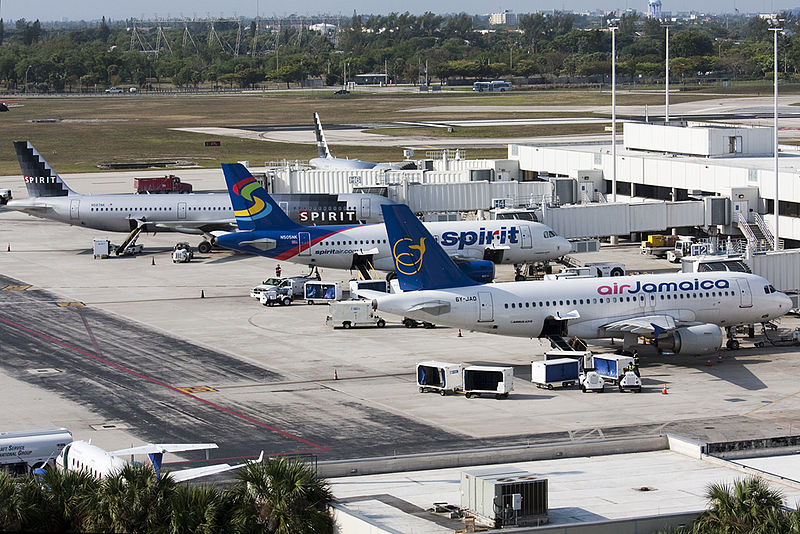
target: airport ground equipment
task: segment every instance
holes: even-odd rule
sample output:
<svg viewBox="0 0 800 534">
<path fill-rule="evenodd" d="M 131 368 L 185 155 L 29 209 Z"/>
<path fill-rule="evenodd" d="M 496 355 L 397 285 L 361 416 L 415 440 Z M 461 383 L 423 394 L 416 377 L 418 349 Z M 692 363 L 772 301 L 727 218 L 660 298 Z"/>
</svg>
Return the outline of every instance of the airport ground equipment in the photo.
<svg viewBox="0 0 800 534">
<path fill-rule="evenodd" d="M 615 277 L 620 276 L 624 276 L 626 272 L 624 264 L 616 262 L 596 262 L 592 263 L 587 263 L 582 266 L 574 267 L 567 267 L 563 269 L 558 273 L 548 274 L 543 275 L 545 280 L 552 280 L 578 278 L 607 277 L 611 276 Z"/>
<path fill-rule="evenodd" d="M 488 394 L 494 395 L 496 399 L 507 398 L 513 389 L 513 368 L 509 367 L 479 366 L 468 366 L 463 369 L 464 390 L 466 398 Z"/>
<path fill-rule="evenodd" d="M 569 387 L 577 383 L 579 376 L 579 363 L 577 359 L 569 358 L 560 358 L 556 359 L 531 362 L 531 380 L 537 387 L 551 389 L 555 387 Z"/>
<path fill-rule="evenodd" d="M 423 361 L 417 363 L 416 370 L 417 382 L 420 393 L 429 392 L 438 392 L 442 397 L 450 393 L 455 393 L 463 390 L 463 376 L 462 365 L 437 361 Z"/>
<path fill-rule="evenodd" d="M 435 328 L 435 324 L 425 321 L 421 321 L 408 317 L 404 317 L 402 323 L 406 328 L 413 328 L 422 327 L 428 329 Z"/>
<path fill-rule="evenodd" d="M 255 299 L 259 299 L 262 292 L 274 287 L 280 286 L 285 279 L 283 278 L 269 278 L 261 282 L 262 283 L 258 285 L 251 289 L 250 296 Z"/>
<path fill-rule="evenodd" d="M 633 371 L 628 370 L 624 372 L 624 374 L 619 380 L 618 385 L 620 392 L 626 391 L 641 392 L 642 388 L 642 382 L 640 377 L 636 375 Z"/>
<path fill-rule="evenodd" d="M 369 280 L 351 280 L 349 283 L 349 292 L 350 298 L 355 300 L 359 298 L 359 290 L 365 290 L 376 291 L 384 293 L 390 293 L 390 285 L 387 280 L 375 279 L 371 279 Z"/>
<path fill-rule="evenodd" d="M 341 282 L 305 281 L 303 297 L 309 305 L 322 302 L 328 303 L 334 301 L 338 301 L 342 299 Z"/>
<path fill-rule="evenodd" d="M 713 247 L 709 241 L 697 242 L 692 237 L 685 237 L 676 241 L 674 247 L 666 253 L 666 259 L 672 263 L 679 263 L 683 257 L 690 256 L 704 255 L 709 254 L 713 251 Z"/>
<path fill-rule="evenodd" d="M 134 178 L 134 188 L 136 193 L 152 194 L 161 193 L 159 194 L 170 193 L 191 193 L 193 188 L 191 184 L 187 183 L 182 183 L 180 177 L 173 175 L 163 176 L 165 177 L 143 178 Z"/>
<path fill-rule="evenodd" d="M 466 509 L 477 517 L 480 522 L 494 528 L 541 525 L 548 523 L 548 479 L 540 477 L 513 467 L 497 466 L 486 468 L 462 471 L 460 479 L 461 508 Z"/>
<path fill-rule="evenodd" d="M 273 306 L 276 304 L 283 306 L 291 305 L 293 301 L 293 297 L 288 288 L 281 288 L 273 286 L 263 291 L 259 294 L 259 302 L 265 306 Z"/>
<path fill-rule="evenodd" d="M 55 459 L 64 447 L 73 441 L 71 433 L 65 428 L 24 431 L 0 432 L 0 468 L 13 474 L 25 474 L 37 467 L 41 467 L 45 464 L 54 464 Z"/>
<path fill-rule="evenodd" d="M 592 367 L 592 352 L 588 350 L 576 350 L 571 348 L 564 350 L 552 350 L 544 352 L 544 361 L 565 358 L 569 358 L 578 360 L 579 372 L 583 372 L 585 367 Z"/>
<path fill-rule="evenodd" d="M 112 250 L 112 246 L 109 240 L 104 238 L 95 238 L 93 241 L 93 255 L 94 259 L 101 259 L 108 258 Z"/>
<path fill-rule="evenodd" d="M 5 205 L 8 201 L 13 199 L 12 193 L 11 189 L 5 188 L 0 188 L 0 205 Z"/>
<path fill-rule="evenodd" d="M 343 301 L 339 302 L 329 302 L 329 314 L 326 319 L 326 324 L 335 328 L 340 327 L 347 329 L 359 326 L 377 326 L 379 329 L 385 327 L 386 321 L 374 312 L 371 302 L 363 301 Z"/>
<path fill-rule="evenodd" d="M 595 391 L 599 393 L 604 392 L 605 380 L 596 372 L 595 368 L 587 367 L 583 371 L 579 376 L 579 382 L 581 391 L 585 393 L 591 391 Z"/>
<path fill-rule="evenodd" d="M 173 263 L 186 263 L 190 262 L 193 258 L 193 253 L 190 246 L 187 242 L 179 242 L 174 246 L 172 254 L 172 259 Z"/>
<path fill-rule="evenodd" d="M 595 370 L 605 381 L 616 385 L 624 375 L 626 367 L 634 361 L 633 357 L 625 355 L 613 354 L 604 354 L 600 355 L 596 354 L 592 357 L 593 366 Z"/>
</svg>

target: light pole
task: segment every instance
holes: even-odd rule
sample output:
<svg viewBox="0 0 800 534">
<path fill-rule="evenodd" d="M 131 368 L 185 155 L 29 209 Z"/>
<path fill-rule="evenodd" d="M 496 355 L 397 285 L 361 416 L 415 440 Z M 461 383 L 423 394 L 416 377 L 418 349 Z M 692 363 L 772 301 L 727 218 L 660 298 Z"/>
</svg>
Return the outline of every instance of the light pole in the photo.
<svg viewBox="0 0 800 534">
<path fill-rule="evenodd" d="M 669 30 L 670 26 L 665 24 L 666 36 L 666 44 L 665 51 L 666 49 L 665 64 L 665 124 L 669 122 Z"/>
<path fill-rule="evenodd" d="M 617 161 L 616 154 L 616 56 L 615 37 L 617 26 L 609 26 L 609 29 L 612 33 L 612 202 L 616 202 L 617 185 L 616 166 Z"/>
<path fill-rule="evenodd" d="M 778 137 L 778 33 L 784 30 L 780 26 L 780 20 L 775 20 L 775 27 L 768 29 L 774 32 L 774 134 L 774 161 L 775 183 L 774 213 L 775 217 L 775 230 L 773 244 L 773 250 L 779 250 L 779 160 Z"/>
<path fill-rule="evenodd" d="M 33 67 L 30 65 L 27 66 L 25 73 L 24 92 L 27 93 L 28 83 L 28 74 L 29 70 Z"/>
</svg>

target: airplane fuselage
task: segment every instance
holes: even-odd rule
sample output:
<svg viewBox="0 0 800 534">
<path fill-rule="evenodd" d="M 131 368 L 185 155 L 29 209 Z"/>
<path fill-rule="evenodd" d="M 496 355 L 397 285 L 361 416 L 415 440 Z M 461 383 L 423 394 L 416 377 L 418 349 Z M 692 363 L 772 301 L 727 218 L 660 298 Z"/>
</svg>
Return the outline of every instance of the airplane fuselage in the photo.
<svg viewBox="0 0 800 534">
<path fill-rule="evenodd" d="M 286 230 L 257 230 L 246 232 L 236 232 L 218 236 L 217 243 L 223 247 L 273 258 L 278 260 L 338 269 L 351 269 L 357 257 L 368 258 L 370 263 L 375 269 L 383 271 L 394 271 L 394 264 L 385 227 L 381 225 L 333 226 Z M 555 259 L 569 252 L 571 246 L 568 241 L 557 235 L 547 225 L 524 221 L 492 221 L 426 222 L 426 226 L 450 257 L 463 261 L 475 261 L 487 259 L 499 264 L 514 264 Z"/>
<path fill-rule="evenodd" d="M 438 290 L 411 291 L 375 298 L 378 310 L 444 325 L 495 334 L 532 338 L 545 336 L 546 321 L 566 321 L 567 335 L 590 339 L 611 337 L 603 327 L 617 320 L 653 316 L 669 316 L 682 323 L 708 323 L 723 327 L 769 321 L 786 313 L 792 304 L 784 293 L 770 291 L 769 281 L 759 276 L 745 273 L 724 272 L 720 273 L 684 273 L 603 278 L 496 283 Z"/>
<path fill-rule="evenodd" d="M 203 234 L 203 225 L 222 230 L 236 229 L 236 225 L 229 195 L 225 193 L 207 193 L 203 194 L 133 194 L 77 195 L 29 198 L 8 201 L 7 208 L 14 210 L 72 225 L 113 232 L 129 232 L 141 222 L 149 222 L 148 231 L 175 231 L 191 234 Z M 323 195 L 288 194 L 275 196 L 276 202 L 296 221 L 303 225 L 323 225 L 335 223 L 379 222 L 382 218 L 379 204 L 392 202 L 384 197 L 358 194 Z M 186 226 L 179 225 L 185 220 Z"/>
</svg>

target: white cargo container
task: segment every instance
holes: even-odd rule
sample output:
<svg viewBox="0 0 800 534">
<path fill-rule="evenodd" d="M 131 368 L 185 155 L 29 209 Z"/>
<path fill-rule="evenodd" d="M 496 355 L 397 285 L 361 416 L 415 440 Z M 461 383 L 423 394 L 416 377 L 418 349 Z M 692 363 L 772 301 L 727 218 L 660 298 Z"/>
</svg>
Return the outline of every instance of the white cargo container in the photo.
<svg viewBox="0 0 800 534">
<path fill-rule="evenodd" d="M 101 259 L 108 258 L 111 251 L 111 245 L 109 240 L 104 238 L 95 238 L 93 241 L 93 254 L 95 259 Z"/>
<path fill-rule="evenodd" d="M 342 295 L 341 282 L 310 281 L 305 283 L 304 288 L 304 298 L 308 304 L 314 304 L 320 302 L 326 302 L 338 301 L 342 299 Z"/>
<path fill-rule="evenodd" d="M 386 324 L 385 320 L 378 316 L 369 301 L 343 301 L 341 302 L 329 302 L 329 314 L 326 319 L 326 324 L 335 328 L 340 327 L 347 329 L 352 327 L 363 326 L 376 326 L 382 329 Z"/>
<path fill-rule="evenodd" d="M 354 300 L 361 298 L 358 291 L 361 289 L 386 293 L 390 293 L 390 286 L 388 280 L 377 279 L 375 280 L 353 280 L 349 282 L 349 286 L 350 298 Z"/>
<path fill-rule="evenodd" d="M 462 368 L 461 364 L 456 364 L 437 361 L 425 361 L 417 363 L 416 367 L 417 381 L 420 394 L 429 391 L 438 392 L 444 397 L 448 392 L 452 393 L 462 390 L 463 386 Z"/>
<path fill-rule="evenodd" d="M 463 369 L 463 390 L 467 398 L 484 394 L 493 394 L 497 399 L 506 398 L 513 389 L 513 368 L 509 367 L 481 366 L 468 366 Z"/>
<path fill-rule="evenodd" d="M 0 468 L 15 474 L 24 474 L 36 467 L 40 467 L 48 463 L 52 464 L 57 456 L 66 445 L 72 442 L 73 438 L 70 432 L 62 427 L 57 429 L 0 432 Z"/>
</svg>

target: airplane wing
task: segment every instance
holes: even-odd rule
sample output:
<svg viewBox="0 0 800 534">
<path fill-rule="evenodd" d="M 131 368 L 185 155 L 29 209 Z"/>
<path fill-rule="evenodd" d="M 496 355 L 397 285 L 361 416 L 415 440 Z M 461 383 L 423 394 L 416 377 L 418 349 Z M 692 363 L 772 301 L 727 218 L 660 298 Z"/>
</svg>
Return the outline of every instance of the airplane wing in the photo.
<svg viewBox="0 0 800 534">
<path fill-rule="evenodd" d="M 674 317 L 667 315 L 650 315 L 652 316 L 632 317 L 623 319 L 607 324 L 602 327 L 606 332 L 618 332 L 622 333 L 629 332 L 641 336 L 658 337 L 661 333 L 671 331 L 681 327 L 702 324 L 697 322 L 677 321 Z"/>
<path fill-rule="evenodd" d="M 225 464 L 218 464 L 214 465 L 169 472 L 172 479 L 176 482 L 182 482 L 193 479 L 212 475 L 240 468 L 252 462 L 247 462 L 235 465 Z M 262 451 L 258 459 L 251 463 L 260 463 L 263 459 L 264 453 Z"/>
<path fill-rule="evenodd" d="M 198 443 L 196 444 L 150 444 L 113 451 L 109 451 L 110 456 L 120 456 L 144 454 L 174 453 L 195 450 L 200 450 L 215 449 L 219 446 L 215 443 Z"/>
<path fill-rule="evenodd" d="M 188 221 L 184 220 L 151 222 L 146 220 L 142 221 L 137 219 L 140 225 L 148 229 L 176 230 L 179 231 L 183 228 L 188 229 L 194 229 L 208 232 L 214 230 L 220 230 L 233 231 L 238 228 L 234 221 L 229 219 L 197 221 Z"/>
</svg>

